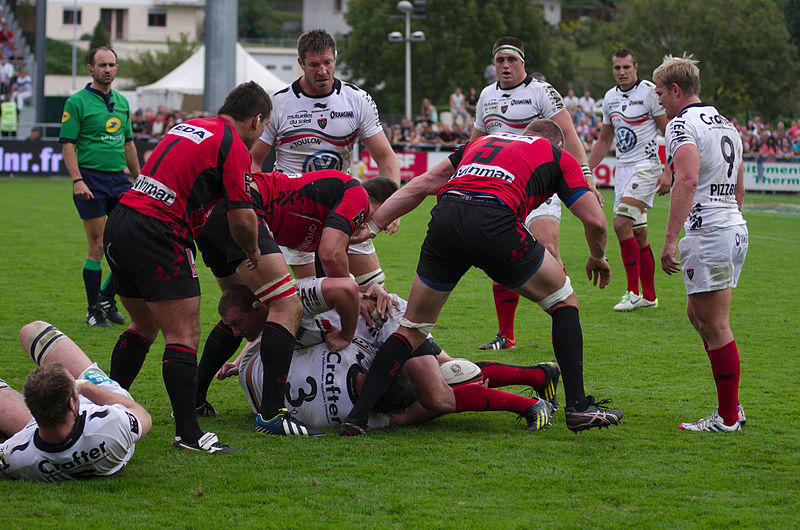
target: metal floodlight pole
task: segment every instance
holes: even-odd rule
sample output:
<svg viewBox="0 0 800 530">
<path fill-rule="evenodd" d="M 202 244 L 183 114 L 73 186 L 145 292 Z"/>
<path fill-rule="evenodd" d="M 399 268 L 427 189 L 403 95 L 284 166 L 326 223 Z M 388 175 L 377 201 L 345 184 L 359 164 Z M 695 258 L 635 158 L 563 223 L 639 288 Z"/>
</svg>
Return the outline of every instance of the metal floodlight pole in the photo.
<svg viewBox="0 0 800 530">
<path fill-rule="evenodd" d="M 72 90 L 75 91 L 76 89 L 77 65 L 77 11 L 78 9 L 77 4 L 77 0 L 73 0 L 73 7 L 72 20 L 73 30 L 72 53 Z"/>
<path fill-rule="evenodd" d="M 411 14 L 414 9 L 413 4 L 407 0 L 402 0 L 397 3 L 397 9 L 404 13 L 405 23 L 405 33 L 404 35 L 399 32 L 391 32 L 388 37 L 390 42 L 405 41 L 405 117 L 410 120 L 411 118 L 411 102 L 412 98 L 411 85 L 411 47 L 410 45 L 412 41 L 424 41 L 424 33 L 417 31 L 412 34 L 410 24 Z"/>
<path fill-rule="evenodd" d="M 402 1 L 398 3 L 398 9 L 405 11 L 405 115 L 407 119 L 411 120 L 411 101 L 412 97 L 411 90 L 411 46 L 410 23 L 411 10 L 414 8 L 409 1 Z"/>
<path fill-rule="evenodd" d="M 46 69 L 46 61 L 45 63 L 47 45 L 46 42 L 46 0 L 38 0 L 36 3 L 36 18 L 35 44 L 36 70 L 34 75 L 33 84 L 34 93 L 33 100 L 33 105 L 36 110 L 36 122 L 42 123 L 46 121 L 44 89 Z M 47 131 L 43 130 L 43 136 L 47 136 Z"/>
</svg>

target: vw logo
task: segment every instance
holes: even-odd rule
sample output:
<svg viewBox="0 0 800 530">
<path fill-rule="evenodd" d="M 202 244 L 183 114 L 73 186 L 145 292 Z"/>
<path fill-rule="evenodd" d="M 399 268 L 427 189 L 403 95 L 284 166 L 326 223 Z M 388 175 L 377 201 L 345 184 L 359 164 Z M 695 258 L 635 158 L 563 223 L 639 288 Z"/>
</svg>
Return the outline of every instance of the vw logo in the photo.
<svg viewBox="0 0 800 530">
<path fill-rule="evenodd" d="M 625 153 L 633 149 L 637 143 L 637 137 L 635 133 L 632 129 L 625 127 L 619 127 L 616 131 L 616 139 L 617 151 L 621 153 Z"/>
<path fill-rule="evenodd" d="M 342 157 L 337 153 L 333 151 L 319 151 L 305 158 L 302 172 L 309 172 L 330 169 L 341 170 L 342 166 Z"/>
</svg>

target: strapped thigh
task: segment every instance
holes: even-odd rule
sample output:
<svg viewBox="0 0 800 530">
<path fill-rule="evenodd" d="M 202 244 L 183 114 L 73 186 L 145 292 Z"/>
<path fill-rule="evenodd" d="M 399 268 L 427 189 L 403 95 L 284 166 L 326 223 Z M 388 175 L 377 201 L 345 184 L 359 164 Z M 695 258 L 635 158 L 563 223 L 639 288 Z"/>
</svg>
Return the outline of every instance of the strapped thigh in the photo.
<svg viewBox="0 0 800 530">
<path fill-rule="evenodd" d="M 646 211 L 643 211 L 636 206 L 625 203 L 619 203 L 615 209 L 615 214 L 618 216 L 630 219 L 633 221 L 633 228 L 639 228 L 647 226 L 647 216 Z"/>
<path fill-rule="evenodd" d="M 57 328 L 43 321 L 36 331 L 36 335 L 27 349 L 29 355 L 33 362 L 40 366 L 42 365 L 45 359 L 52 349 L 54 345 L 67 336 Z"/>
<path fill-rule="evenodd" d="M 399 319 L 399 324 L 404 327 L 417 330 L 426 335 L 430 334 L 436 323 L 415 323 L 409 320 L 404 317 Z"/>
<path fill-rule="evenodd" d="M 548 310 L 557 304 L 565 300 L 573 293 L 570 279 L 567 275 L 563 286 L 536 303 L 545 311 Z"/>
<path fill-rule="evenodd" d="M 268 283 L 255 290 L 255 294 L 264 305 L 267 305 L 273 301 L 289 297 L 297 293 L 296 286 L 296 281 L 292 279 L 290 275 L 288 274 L 283 277 Z"/>
</svg>

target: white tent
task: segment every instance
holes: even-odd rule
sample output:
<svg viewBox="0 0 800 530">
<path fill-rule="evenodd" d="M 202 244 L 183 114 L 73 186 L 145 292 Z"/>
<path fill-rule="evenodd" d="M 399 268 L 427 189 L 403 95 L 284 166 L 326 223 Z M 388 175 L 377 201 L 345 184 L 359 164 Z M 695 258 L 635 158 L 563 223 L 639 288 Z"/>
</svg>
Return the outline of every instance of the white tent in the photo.
<svg viewBox="0 0 800 530">
<path fill-rule="evenodd" d="M 204 89 L 205 46 L 201 46 L 192 56 L 161 79 L 152 84 L 138 87 L 136 91 L 137 107 L 142 108 L 150 107 L 154 109 L 161 105 L 171 109 L 179 109 L 188 111 L 201 109 L 202 105 L 202 97 Z M 264 67 L 245 50 L 241 45 L 236 43 L 236 67 L 235 84 L 250 81 L 255 81 L 271 94 L 287 86 L 285 82 L 281 80 Z"/>
</svg>

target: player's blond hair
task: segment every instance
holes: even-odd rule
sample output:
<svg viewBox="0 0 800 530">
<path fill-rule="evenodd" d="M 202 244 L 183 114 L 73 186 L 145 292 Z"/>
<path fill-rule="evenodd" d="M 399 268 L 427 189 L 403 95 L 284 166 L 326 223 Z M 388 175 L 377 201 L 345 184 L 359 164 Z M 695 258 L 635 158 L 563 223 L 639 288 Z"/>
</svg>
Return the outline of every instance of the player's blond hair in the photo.
<svg viewBox="0 0 800 530">
<path fill-rule="evenodd" d="M 699 67 L 696 65 L 700 62 L 695 59 L 693 55 L 684 52 L 683 57 L 675 57 L 671 55 L 666 55 L 663 60 L 662 64 L 655 69 L 652 76 L 654 81 L 659 81 L 666 86 L 671 86 L 673 83 L 678 85 L 686 96 L 697 96 L 700 92 L 701 87 Z"/>
</svg>

